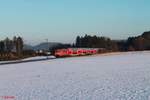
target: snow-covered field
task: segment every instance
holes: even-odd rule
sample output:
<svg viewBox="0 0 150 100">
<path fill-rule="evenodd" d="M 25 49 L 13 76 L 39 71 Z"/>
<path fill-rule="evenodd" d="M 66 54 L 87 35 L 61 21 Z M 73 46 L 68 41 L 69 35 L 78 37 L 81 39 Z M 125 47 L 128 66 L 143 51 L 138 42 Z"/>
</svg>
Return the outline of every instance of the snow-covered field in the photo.
<svg viewBox="0 0 150 100">
<path fill-rule="evenodd" d="M 56 59 L 45 61 L 16 64 L 8 65 L 0 65 L 0 100 L 59 100 L 150 100 L 150 52 L 135 52 L 110 54 L 98 55 L 82 57 L 68 58 Z M 5 98 L 2 96 L 13 96 L 13 98 Z"/>
</svg>

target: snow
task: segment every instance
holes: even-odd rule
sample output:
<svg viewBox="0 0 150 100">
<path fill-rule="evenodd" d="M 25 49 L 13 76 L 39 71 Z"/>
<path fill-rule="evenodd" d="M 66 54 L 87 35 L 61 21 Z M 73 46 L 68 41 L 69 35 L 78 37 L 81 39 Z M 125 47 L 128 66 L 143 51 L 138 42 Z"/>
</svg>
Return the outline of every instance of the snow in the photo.
<svg viewBox="0 0 150 100">
<path fill-rule="evenodd" d="M 15 60 L 7 61 L 0 61 L 0 65 L 6 63 L 20 62 L 25 61 L 35 61 L 49 59 L 54 59 L 56 57 L 54 56 L 34 56 L 36 57 L 31 57 L 19 60 Z"/>
<path fill-rule="evenodd" d="M 150 100 L 150 51 L 144 52 L 138 52 L 120 53 L 116 53 L 99 55 L 80 57 L 68 58 L 54 59 L 46 61 L 33 62 L 16 64 L 8 65 L 0 65 L 0 100 L 1 100 L 1 96 L 13 96 L 16 98 L 13 100 Z"/>
<path fill-rule="evenodd" d="M 55 58 L 54 56 L 37 56 L 35 57 L 31 57 L 23 59 L 23 61 L 30 60 L 38 60 L 45 59 L 50 58 L 48 59 Z"/>
</svg>

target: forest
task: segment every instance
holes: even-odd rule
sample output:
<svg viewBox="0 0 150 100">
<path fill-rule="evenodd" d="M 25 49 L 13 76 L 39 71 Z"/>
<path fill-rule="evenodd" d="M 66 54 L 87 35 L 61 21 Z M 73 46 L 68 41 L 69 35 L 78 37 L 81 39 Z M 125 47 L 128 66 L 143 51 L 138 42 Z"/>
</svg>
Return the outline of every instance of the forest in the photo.
<svg viewBox="0 0 150 100">
<path fill-rule="evenodd" d="M 105 48 L 106 50 L 113 51 L 137 51 L 146 50 L 150 50 L 150 30 L 149 32 L 145 32 L 141 35 L 134 37 L 129 37 L 128 39 L 124 40 L 112 40 L 111 38 L 107 37 L 100 37 L 95 35 L 95 36 L 86 35 L 84 36 L 78 36 L 76 37 L 76 41 L 75 46 L 78 47 L 93 48 Z"/>
</svg>

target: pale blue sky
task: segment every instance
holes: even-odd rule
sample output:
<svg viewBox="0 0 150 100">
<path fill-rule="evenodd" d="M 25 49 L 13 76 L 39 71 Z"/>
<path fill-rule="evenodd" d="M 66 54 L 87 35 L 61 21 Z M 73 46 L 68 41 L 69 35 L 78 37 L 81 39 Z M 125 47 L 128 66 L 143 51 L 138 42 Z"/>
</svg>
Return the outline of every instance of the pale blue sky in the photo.
<svg viewBox="0 0 150 100">
<path fill-rule="evenodd" d="M 110 37 L 114 39 L 122 39 L 126 38 L 130 36 L 138 35 L 145 31 L 150 31 L 150 0 L 0 0 L 0 40 L 7 36 L 11 37 L 14 35 L 21 35 L 27 43 L 36 44 L 43 41 L 47 38 L 52 42 L 63 42 L 65 43 L 74 42 L 77 35 L 82 35 L 86 34 L 97 35 L 101 36 L 101 35 Z"/>
</svg>

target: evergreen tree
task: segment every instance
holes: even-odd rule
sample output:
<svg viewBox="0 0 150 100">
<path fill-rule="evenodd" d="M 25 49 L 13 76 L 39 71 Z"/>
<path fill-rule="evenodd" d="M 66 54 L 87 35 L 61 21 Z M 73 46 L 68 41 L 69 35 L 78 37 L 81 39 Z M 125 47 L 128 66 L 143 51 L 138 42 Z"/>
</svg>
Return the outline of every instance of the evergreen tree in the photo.
<svg viewBox="0 0 150 100">
<path fill-rule="evenodd" d="M 11 40 L 7 37 L 4 41 L 5 47 L 5 51 L 7 52 L 11 52 L 11 51 L 13 48 L 13 41 Z"/>
<path fill-rule="evenodd" d="M 0 41 L 0 51 L 1 53 L 4 52 L 5 48 L 5 45 L 3 41 Z"/>
<path fill-rule="evenodd" d="M 19 36 L 16 40 L 16 49 L 18 56 L 21 56 L 23 51 L 23 39 L 20 37 Z"/>
</svg>

